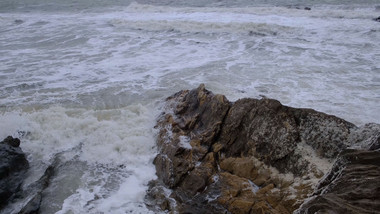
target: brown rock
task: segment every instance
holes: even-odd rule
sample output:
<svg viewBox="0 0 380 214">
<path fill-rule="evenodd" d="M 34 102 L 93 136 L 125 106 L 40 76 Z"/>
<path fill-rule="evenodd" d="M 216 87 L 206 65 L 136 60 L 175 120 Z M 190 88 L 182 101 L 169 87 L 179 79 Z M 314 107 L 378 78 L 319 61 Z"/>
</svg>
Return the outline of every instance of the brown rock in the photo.
<svg viewBox="0 0 380 214">
<path fill-rule="evenodd" d="M 220 168 L 225 171 L 227 171 L 234 174 L 239 176 L 245 178 L 252 180 L 256 179 L 258 175 L 258 171 L 259 169 L 255 164 L 253 159 L 245 157 L 246 158 L 229 158 L 223 159 L 220 163 Z"/>
<path fill-rule="evenodd" d="M 229 204 L 228 209 L 231 213 L 241 214 L 245 214 L 250 212 L 251 209 L 253 204 L 255 203 L 250 200 L 245 200 L 237 199 L 235 200 L 234 200 Z"/>
<path fill-rule="evenodd" d="M 337 155 L 349 146 L 353 146 L 375 150 L 380 147 L 380 125 L 369 125 L 359 128 L 350 123 L 339 118 L 309 109 L 298 109 L 284 106 L 278 101 L 270 99 L 241 99 L 231 104 L 223 95 L 215 95 L 206 89 L 202 83 L 197 89 L 180 91 L 167 99 L 165 110 L 158 119 L 156 127 L 159 131 L 157 141 L 159 153 L 153 162 L 156 166 L 158 181 L 152 183 L 148 192 L 147 200 L 153 210 L 164 210 L 179 213 L 293 213 L 312 192 L 320 177 L 326 173 Z M 359 169 L 376 174 L 376 170 L 368 167 Z M 171 189 L 172 193 L 158 194 L 166 189 Z M 365 198 L 368 203 L 373 203 L 372 199 Z M 372 193 L 368 192 L 374 199 L 378 200 Z M 349 206 L 352 201 L 348 201 L 345 205 Z M 327 183 L 335 181 L 331 178 Z M 326 197 L 324 201 L 332 200 Z M 365 173 L 366 178 L 370 175 Z"/>
<path fill-rule="evenodd" d="M 252 208 L 250 213 L 255 214 L 279 214 L 279 212 L 275 210 L 265 201 L 260 201 L 256 203 L 255 203 L 253 207 Z"/>
</svg>

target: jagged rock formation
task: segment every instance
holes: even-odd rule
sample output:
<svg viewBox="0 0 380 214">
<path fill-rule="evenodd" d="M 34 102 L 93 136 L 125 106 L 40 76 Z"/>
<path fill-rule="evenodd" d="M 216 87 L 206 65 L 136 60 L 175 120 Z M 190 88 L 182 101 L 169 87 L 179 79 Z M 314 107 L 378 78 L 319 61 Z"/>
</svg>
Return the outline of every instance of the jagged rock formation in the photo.
<svg viewBox="0 0 380 214">
<path fill-rule="evenodd" d="M 23 152 L 19 146 L 20 144 L 20 139 L 9 136 L 0 142 L 0 211 L 8 202 L 19 190 L 24 178 L 24 176 L 29 166 L 28 162 Z"/>
<path fill-rule="evenodd" d="M 352 149 L 346 149 L 338 157 L 331 170 L 318 185 L 313 196 L 304 203 L 296 213 L 298 214 L 327 213 L 356 213 L 367 214 L 380 213 L 380 152 L 379 148 L 380 142 L 380 138 L 379 134 L 377 139 L 373 145 L 377 145 L 368 150 Z"/>
<path fill-rule="evenodd" d="M 203 84 L 196 89 L 181 91 L 168 98 L 165 110 L 159 118 L 157 124 L 159 132 L 157 139 L 159 152 L 154 161 L 156 166 L 158 179 L 151 182 L 147 197 L 147 204 L 153 209 L 166 210 L 172 213 L 291 213 L 297 209 L 312 192 L 319 179 L 327 173 L 338 153 L 350 146 L 370 147 L 374 133 L 379 133 L 379 126 L 374 125 L 360 128 L 339 118 L 309 109 L 299 109 L 283 106 L 280 102 L 270 99 L 241 99 L 231 104 L 223 95 L 216 95 L 206 90 Z"/>
<path fill-rule="evenodd" d="M 44 173 L 36 180 L 23 185 L 14 195 L 15 196 L 8 200 L 8 205 L 1 209 L 0 208 L 0 213 L 36 214 L 41 213 L 55 213 L 61 209 L 60 204 L 55 202 L 62 199 L 55 196 L 57 188 L 66 182 L 65 179 L 67 179 L 73 183 L 78 182 L 75 180 L 70 178 L 71 174 L 76 173 L 86 167 L 84 162 L 82 162 L 77 158 L 79 157 L 77 153 L 81 151 L 82 144 L 79 145 L 70 149 L 54 154 L 50 164 L 46 166 Z M 60 195 L 64 194 L 71 195 L 75 188 L 74 184 L 69 186 L 65 186 L 65 190 L 59 189 Z M 61 175 L 63 170 L 67 174 Z M 54 208 L 51 204 L 55 204 Z"/>
</svg>

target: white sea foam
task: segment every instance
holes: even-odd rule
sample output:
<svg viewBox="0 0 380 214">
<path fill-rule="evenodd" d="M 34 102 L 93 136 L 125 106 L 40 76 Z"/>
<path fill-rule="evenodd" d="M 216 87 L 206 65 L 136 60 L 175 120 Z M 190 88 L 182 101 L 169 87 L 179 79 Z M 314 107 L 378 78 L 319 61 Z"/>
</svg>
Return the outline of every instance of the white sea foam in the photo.
<svg viewBox="0 0 380 214">
<path fill-rule="evenodd" d="M 122 164 L 129 163 L 135 163 L 145 159 L 144 155 L 151 156 L 150 152 L 154 144 L 154 138 L 152 128 L 155 118 L 154 111 L 144 106 L 138 104 L 115 110 L 99 110 L 71 109 L 59 107 L 53 107 L 41 110 L 28 112 L 8 112 L 1 115 L 2 127 L 1 137 L 3 138 L 8 134 L 12 133 L 16 138 L 21 133 L 26 141 L 23 146 L 23 149 L 45 160 L 49 160 L 51 155 L 72 148 L 83 142 L 83 154 L 81 157 L 84 161 L 106 163 Z M 134 155 L 125 155 L 127 152 Z"/>
<path fill-rule="evenodd" d="M 179 145 L 181 145 L 179 146 L 187 149 L 192 149 L 192 146 L 190 144 L 190 138 L 186 136 L 180 136 L 179 140 L 180 139 Z"/>
<path fill-rule="evenodd" d="M 379 15 L 374 5 L 318 5 L 309 10 L 275 6 L 248 7 L 244 5 L 231 7 L 191 7 L 155 6 L 134 3 L 127 7 L 90 9 L 79 12 L 74 10 L 54 11 L 32 10 L 26 13 L 9 11 L 0 15 L 0 138 L 11 134 L 21 137 L 23 150 L 27 152 L 36 172 L 29 181 L 35 181 L 57 153 L 81 146 L 78 161 L 90 168 L 73 180 L 79 181 L 72 192 L 55 199 L 59 204 L 55 209 L 60 213 L 91 213 L 146 212 L 142 199 L 148 180 L 155 178 L 152 162 L 155 153 L 154 132 L 153 128 L 160 103 L 168 96 L 177 91 L 196 87 L 201 83 L 214 92 L 224 94 L 231 100 L 247 97 L 259 98 L 263 96 L 279 99 L 283 104 L 299 107 L 309 107 L 342 117 L 359 125 L 369 122 L 380 122 L 379 108 L 380 98 L 380 43 L 380 25 L 371 19 Z M 97 174 L 94 181 L 90 170 Z M 63 178 L 55 182 L 65 183 Z M 115 177 L 108 175 L 113 172 Z"/>
<path fill-rule="evenodd" d="M 252 15 L 279 15 L 289 17 L 309 17 L 307 16 L 324 18 L 328 17 L 335 18 L 359 18 L 366 19 L 376 17 L 377 13 L 376 8 L 372 6 L 368 6 L 360 5 L 363 7 L 352 7 L 354 8 L 347 7 L 328 5 L 320 5 L 315 7 L 311 10 L 304 10 L 298 7 L 270 6 L 240 7 L 180 7 L 160 6 L 156 6 L 145 4 L 140 4 L 135 2 L 130 4 L 125 11 L 131 13 L 162 13 L 169 12 L 172 14 L 179 14 L 183 13 L 187 15 L 202 13 L 216 13 L 219 15 L 223 15 L 234 14 L 238 16 L 243 14 L 243 16 L 247 14 Z M 224 16 L 220 16 L 221 21 L 229 19 Z M 205 18 L 201 16 L 192 16 L 192 18 Z"/>
<path fill-rule="evenodd" d="M 65 178 L 65 172 L 62 178 L 56 177 L 52 182 L 58 183 L 46 191 L 48 196 L 50 191 L 55 192 L 48 201 L 56 203 L 51 206 L 43 204 L 42 209 L 47 212 L 51 212 L 62 206 L 60 213 L 75 212 L 95 213 L 101 211 L 105 213 L 124 213 L 128 211 L 147 213 L 148 211 L 143 202 L 148 182 L 155 177 L 155 170 L 152 163 L 155 153 L 155 145 L 153 125 L 156 115 L 155 110 L 141 105 L 132 105 L 124 108 L 111 110 L 93 110 L 56 107 L 27 112 L 4 112 L 0 117 L 2 124 L 0 135 L 1 139 L 10 134 L 21 138 L 22 143 L 21 148 L 29 155 L 28 159 L 31 163 L 32 170 L 36 171 L 29 180 L 37 180 L 42 174 L 45 169 L 39 169 L 40 164 L 49 164 L 56 154 L 64 152 L 81 145 L 81 150 L 75 153 L 80 156 L 78 161 L 84 161 L 88 168 L 81 165 L 73 166 L 81 171 L 70 171 L 71 178 Z M 55 186 L 65 186 L 67 190 L 72 189 L 73 193 L 53 188 Z M 72 170 L 66 166 L 56 169 L 56 173 L 65 170 Z M 72 161 L 73 155 L 66 160 L 60 161 Z"/>
<path fill-rule="evenodd" d="M 104 14 L 95 13 L 91 14 L 44 14 L 44 19 L 38 14 L 6 14 L 1 17 L 7 33 L 3 34 L 0 45 L 3 52 L 0 69 L 7 73 L 2 74 L 8 81 L 1 83 L 0 95 L 2 99 L 1 106 L 18 105 L 39 105 L 55 103 L 78 106 L 94 106 L 98 108 L 115 108 L 122 107 L 136 100 L 158 100 L 177 90 L 194 87 L 204 81 L 210 89 L 218 93 L 223 93 L 232 99 L 248 96 L 257 98 L 260 94 L 278 99 L 284 103 L 299 107 L 310 107 L 346 118 L 358 124 L 373 121 L 373 115 L 378 109 L 374 107 L 378 101 L 379 83 L 379 66 L 376 59 L 379 51 L 378 37 L 379 25 L 368 17 L 375 15 L 376 11 L 357 10 L 358 15 L 349 19 L 343 17 L 317 15 L 321 13 L 346 13 L 349 17 L 352 11 L 318 9 L 307 11 L 281 7 L 253 8 L 182 8 L 151 6 L 134 4 L 127 8 Z M 26 20 L 22 24 L 16 26 L 13 22 L 17 19 Z"/>
</svg>

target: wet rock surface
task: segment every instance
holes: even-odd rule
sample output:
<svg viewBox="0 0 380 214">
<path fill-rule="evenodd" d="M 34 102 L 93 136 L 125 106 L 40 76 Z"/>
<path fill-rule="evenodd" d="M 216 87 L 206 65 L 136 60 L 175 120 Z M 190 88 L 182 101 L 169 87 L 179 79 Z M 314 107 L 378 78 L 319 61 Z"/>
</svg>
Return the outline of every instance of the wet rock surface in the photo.
<svg viewBox="0 0 380 214">
<path fill-rule="evenodd" d="M 360 149 L 347 149 L 340 153 L 330 172 L 318 184 L 312 197 L 306 201 L 296 213 L 308 214 L 315 213 L 380 213 L 380 152 L 379 148 L 380 142 L 380 137 L 378 134 L 373 140 L 371 147 L 366 150 Z"/>
<path fill-rule="evenodd" d="M 0 142 L 0 209 L 4 207 L 15 195 L 19 191 L 24 178 L 24 176 L 29 166 L 25 155 L 19 146 L 21 141 L 17 138 L 9 137 Z"/>
<path fill-rule="evenodd" d="M 21 214 L 55 213 L 62 209 L 61 205 L 63 200 L 71 195 L 78 188 L 80 175 L 78 179 L 75 175 L 79 174 L 83 174 L 82 168 L 83 169 L 88 167 L 85 162 L 79 160 L 79 154 L 82 148 L 82 144 L 64 151 L 54 154 L 51 160 L 42 173 L 32 179 L 24 182 L 21 189 L 16 193 L 14 198 L 10 200 L 7 206 L 0 210 L 0 214 L 16 213 Z M 33 168 L 31 167 L 27 172 L 26 177 L 32 173 Z M 63 185 L 65 188 L 61 189 Z"/>
<path fill-rule="evenodd" d="M 283 106 L 280 102 L 270 99 L 242 99 L 232 103 L 222 95 L 215 95 L 202 84 L 197 89 L 180 91 L 167 99 L 164 111 L 158 119 L 156 128 L 160 131 L 157 138 L 158 154 L 154 161 L 156 167 L 158 179 L 151 182 L 147 197 L 147 205 L 154 210 L 165 210 L 171 213 L 293 213 L 312 194 L 320 179 L 327 174 L 338 154 L 349 147 L 368 148 L 378 148 L 374 141 L 380 129 L 378 125 L 374 124 L 359 128 L 352 124 L 339 118 L 309 109 L 299 109 Z"/>
<path fill-rule="evenodd" d="M 61 209 L 61 202 L 65 197 L 59 197 L 63 195 L 67 197 L 73 193 L 77 187 L 78 181 L 72 174 L 84 173 L 80 169 L 87 168 L 86 164 L 78 159 L 78 154 L 81 150 L 82 144 L 64 151 L 55 154 L 49 164 L 40 176 L 36 176 L 31 180 L 26 179 L 33 172 L 33 166 L 30 167 L 25 155 L 19 147 L 21 141 L 17 138 L 7 137 L 4 141 L 0 142 L 0 173 L 1 177 L 0 184 L 0 204 L 1 202 L 0 213 L 3 214 L 13 213 L 24 214 L 55 213 Z M 56 192 L 59 187 L 66 184 L 65 189 L 59 189 L 59 194 Z"/>
</svg>

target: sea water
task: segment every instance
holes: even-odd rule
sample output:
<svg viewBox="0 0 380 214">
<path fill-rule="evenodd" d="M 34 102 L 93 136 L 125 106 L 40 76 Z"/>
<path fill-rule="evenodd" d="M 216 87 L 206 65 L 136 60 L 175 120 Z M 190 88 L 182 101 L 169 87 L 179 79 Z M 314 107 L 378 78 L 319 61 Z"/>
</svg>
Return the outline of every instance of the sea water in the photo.
<svg viewBox="0 0 380 214">
<path fill-rule="evenodd" d="M 327 0 L 315 1 L 242 0 L 236 1 L 177 1 L 163 0 L 159 1 L 139 0 L 134 2 L 121 0 L 1 0 L 0 5 L 0 139 L 12 135 L 21 139 L 23 151 L 27 153 L 31 168 L 24 183 L 25 188 L 40 178 L 48 166 L 55 163 L 55 173 L 48 188 L 43 191 L 42 213 L 149 213 L 144 201 L 148 182 L 155 178 L 155 169 L 152 163 L 156 153 L 155 142 L 155 120 L 166 97 L 179 90 L 196 88 L 202 82 L 213 92 L 226 95 L 232 101 L 245 97 L 259 98 L 263 96 L 280 100 L 283 104 L 295 107 L 311 108 L 341 117 L 358 125 L 380 121 L 380 23 L 372 20 L 380 15 L 380 3 L 376 0 L 354 1 Z M 7 207 L 4 213 L 16 213 L 26 201 L 20 200 Z"/>
</svg>

